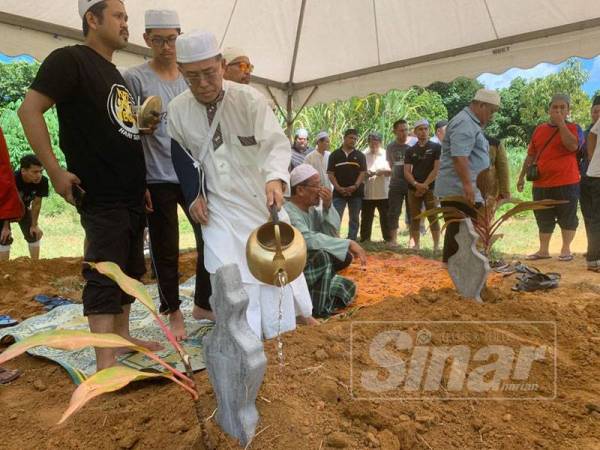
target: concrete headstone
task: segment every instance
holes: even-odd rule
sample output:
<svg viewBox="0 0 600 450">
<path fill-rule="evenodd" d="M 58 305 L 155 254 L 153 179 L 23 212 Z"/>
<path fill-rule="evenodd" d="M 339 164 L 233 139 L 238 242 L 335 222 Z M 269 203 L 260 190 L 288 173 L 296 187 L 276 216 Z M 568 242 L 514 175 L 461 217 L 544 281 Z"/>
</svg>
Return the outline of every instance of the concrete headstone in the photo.
<svg viewBox="0 0 600 450">
<path fill-rule="evenodd" d="M 460 222 L 459 231 L 455 238 L 458 244 L 458 251 L 448 259 L 448 270 L 451 278 L 457 290 L 461 296 L 482 302 L 480 294 L 486 282 L 489 272 L 491 271 L 488 260 L 485 256 L 478 251 L 476 246 L 479 236 L 474 229 L 471 219 L 465 219 Z"/>
<path fill-rule="evenodd" d="M 243 289 L 240 272 L 237 265 L 228 265 L 218 269 L 214 278 L 213 291 L 210 302 L 216 317 L 216 327 L 203 339 L 205 359 L 210 381 L 214 389 L 218 405 L 216 417 L 217 422 L 226 433 L 238 439 L 244 447 L 253 439 L 259 418 L 258 412 L 255 405 L 257 394 L 264 378 L 267 362 L 262 341 L 254 333 L 247 322 L 246 314 L 249 301 L 246 293 Z"/>
</svg>

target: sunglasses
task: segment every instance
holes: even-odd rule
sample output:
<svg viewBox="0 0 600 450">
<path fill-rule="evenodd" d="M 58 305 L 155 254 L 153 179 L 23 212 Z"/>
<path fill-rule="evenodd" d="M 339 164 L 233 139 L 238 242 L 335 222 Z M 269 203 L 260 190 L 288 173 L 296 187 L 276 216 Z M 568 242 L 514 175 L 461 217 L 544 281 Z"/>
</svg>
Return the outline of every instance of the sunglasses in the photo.
<svg viewBox="0 0 600 450">
<path fill-rule="evenodd" d="M 236 62 L 228 64 L 228 66 L 234 65 L 238 65 L 241 71 L 245 73 L 252 73 L 254 69 L 254 67 L 252 64 L 243 61 L 239 62 Z"/>
</svg>

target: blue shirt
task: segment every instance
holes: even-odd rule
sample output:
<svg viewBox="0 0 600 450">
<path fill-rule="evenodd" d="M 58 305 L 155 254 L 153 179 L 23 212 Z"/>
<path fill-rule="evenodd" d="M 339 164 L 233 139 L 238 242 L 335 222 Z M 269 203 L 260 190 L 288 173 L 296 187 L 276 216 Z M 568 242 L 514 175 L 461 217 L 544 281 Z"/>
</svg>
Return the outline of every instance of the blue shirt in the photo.
<svg viewBox="0 0 600 450">
<path fill-rule="evenodd" d="M 489 145 L 481 127 L 481 123 L 468 106 L 450 120 L 442 146 L 439 175 L 436 180 L 434 194 L 440 198 L 457 195 L 464 195 L 463 185 L 453 163 L 453 157 L 468 157 L 470 178 L 475 192 L 475 201 L 480 202 L 484 200 L 476 186 L 476 180 L 479 173 L 489 167 Z"/>
</svg>

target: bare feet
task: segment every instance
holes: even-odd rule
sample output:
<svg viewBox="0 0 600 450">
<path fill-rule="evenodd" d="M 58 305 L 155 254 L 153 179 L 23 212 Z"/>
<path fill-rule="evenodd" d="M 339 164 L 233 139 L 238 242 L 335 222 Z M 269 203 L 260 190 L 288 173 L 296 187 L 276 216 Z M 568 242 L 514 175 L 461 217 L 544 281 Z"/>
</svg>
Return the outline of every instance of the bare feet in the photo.
<svg viewBox="0 0 600 450">
<path fill-rule="evenodd" d="M 181 310 L 177 309 L 177 310 L 169 314 L 169 324 L 170 328 L 174 335 L 177 341 L 181 341 L 187 339 L 187 336 L 184 322 L 184 318 Z"/>
<path fill-rule="evenodd" d="M 143 347 L 151 351 L 160 351 L 164 349 L 164 347 L 160 344 L 158 342 L 141 340 L 141 339 L 134 338 L 131 336 L 126 336 L 125 338 L 131 342 L 138 346 Z M 130 352 L 132 351 L 130 350 L 126 348 L 126 349 L 125 353 Z"/>
<path fill-rule="evenodd" d="M 318 320 L 311 316 L 306 317 L 300 316 L 299 315 L 296 319 L 297 323 L 304 325 L 311 326 L 320 325 L 320 323 Z"/>
<path fill-rule="evenodd" d="M 192 315 L 195 319 L 200 320 L 209 320 L 215 322 L 216 318 L 213 312 L 199 307 L 195 305 L 194 305 L 192 313 Z"/>
</svg>

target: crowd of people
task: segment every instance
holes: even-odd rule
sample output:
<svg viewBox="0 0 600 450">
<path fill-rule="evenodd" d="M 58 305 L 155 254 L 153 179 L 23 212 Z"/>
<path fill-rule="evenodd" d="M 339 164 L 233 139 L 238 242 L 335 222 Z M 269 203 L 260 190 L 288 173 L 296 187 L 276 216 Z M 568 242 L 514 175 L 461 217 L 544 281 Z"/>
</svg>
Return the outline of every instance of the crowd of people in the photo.
<svg viewBox="0 0 600 450">
<path fill-rule="evenodd" d="M 372 224 L 377 210 L 383 238 L 391 247 L 396 245 L 403 205 L 410 234 L 410 248 L 419 249 L 422 227 L 418 214 L 437 205 L 454 205 L 472 216 L 483 200 L 475 182 L 478 174 L 488 167 L 497 179 L 497 198 L 510 198 L 507 155 L 501 143 L 484 135 L 484 129 L 501 105 L 497 91 L 480 89 L 470 104 L 448 122 L 421 119 L 411 124 L 400 117 L 393 125 L 394 140 L 384 148 L 381 135 L 374 129 L 368 136 L 368 149 L 357 149 L 358 130 L 346 129 L 340 148 L 330 152 L 329 132 L 316 129 L 313 149 L 308 129 L 296 130 L 292 148 L 266 98 L 249 84 L 253 68 L 249 56 L 240 48 L 220 49 L 212 32 L 194 31 L 183 33 L 176 10 L 146 10 L 144 39 L 153 54 L 150 61 L 121 73 L 112 62 L 113 53 L 128 45 L 127 8 L 121 0 L 78 0 L 85 43 L 54 50 L 43 63 L 18 113 L 34 155 L 24 157 L 15 175 L 25 213 L 3 217 L 1 255 L 6 254 L 11 237 L 10 220 L 18 220 L 33 257 L 39 254 L 40 231 L 38 220 L 42 198 L 48 195 L 48 181 L 41 173 L 45 169 L 56 192 L 77 207 L 86 238 L 84 261 L 115 261 L 128 276 L 139 278 L 144 274 L 143 233 L 148 226 L 152 260 L 159 288 L 161 313 L 168 315 L 171 327 L 178 339 L 187 338 L 178 292 L 178 207 L 182 207 L 195 232 L 197 255 L 193 318 L 215 320 L 210 303 L 212 278 L 222 265 L 237 264 L 249 302 L 247 320 L 258 337 L 270 338 L 295 328 L 297 323 L 312 324 L 351 303 L 357 291 L 354 283 L 338 273 L 355 260 L 366 266 L 366 254 L 359 242 L 372 240 Z M 535 212 L 540 234 L 540 250 L 530 258 L 548 258 L 548 240 L 557 222 L 563 233 L 562 261 L 572 258 L 569 246 L 576 228 L 580 170 L 586 170 L 581 186 L 581 197 L 588 238 L 587 268 L 600 272 L 600 157 L 596 148 L 600 126 L 600 101 L 594 101 L 595 125 L 589 131 L 587 154 L 581 154 L 584 138 L 578 126 L 568 122 L 569 98 L 556 94 L 549 106 L 550 119 L 535 130 L 518 186 L 522 191 L 527 168 L 536 165 L 540 175 L 533 183 L 534 198 L 553 198 L 569 200 L 556 209 Z M 279 288 L 258 282 L 250 272 L 244 251 L 250 232 L 268 220 L 272 208 L 280 209 L 280 218 L 302 231 L 309 254 L 304 273 L 287 285 L 279 312 Z M 120 290 L 113 281 L 84 265 L 83 306 L 92 332 L 113 332 L 151 349 L 159 349 L 158 343 L 138 341 L 129 334 L 129 309 L 134 299 Z M 136 107 L 153 95 L 159 96 L 168 112 L 147 127 L 137 127 Z M 52 148 L 43 113 L 55 105 L 58 114 L 61 148 L 68 167 L 60 167 Z M 445 263 L 456 250 L 457 223 L 446 227 L 442 256 Z M 116 364 L 114 349 L 96 349 L 98 370 Z M 441 244 L 440 225 L 432 221 L 430 228 L 436 252 Z M 340 223 L 347 206 L 349 219 L 348 236 L 340 237 Z M 444 201 L 444 197 L 462 195 L 471 205 Z"/>
</svg>

